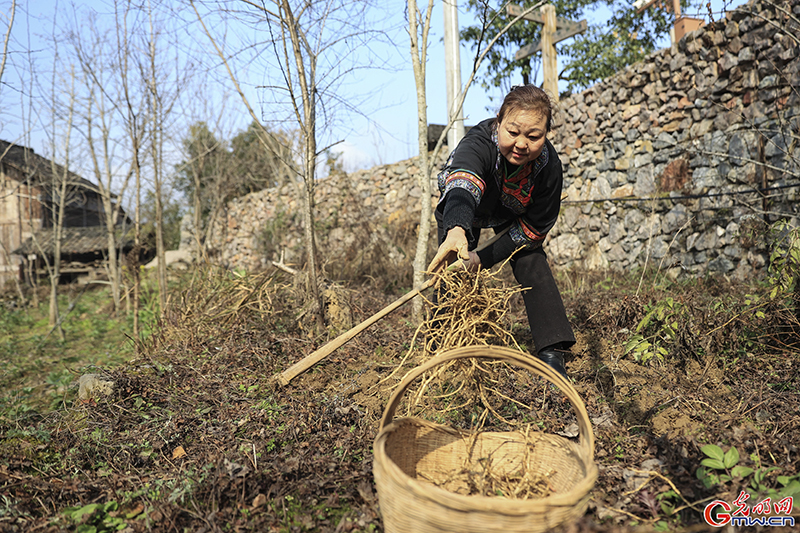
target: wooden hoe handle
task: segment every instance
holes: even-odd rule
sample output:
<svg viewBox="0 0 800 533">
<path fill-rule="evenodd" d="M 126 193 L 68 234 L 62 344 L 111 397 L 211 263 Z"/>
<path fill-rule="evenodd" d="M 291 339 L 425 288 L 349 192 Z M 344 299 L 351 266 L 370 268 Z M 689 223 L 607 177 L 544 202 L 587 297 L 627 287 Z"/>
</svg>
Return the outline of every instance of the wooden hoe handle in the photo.
<svg viewBox="0 0 800 533">
<path fill-rule="evenodd" d="M 415 297 L 424 290 L 432 286 L 435 282 L 435 278 L 431 278 L 419 288 L 408 293 L 351 329 L 343 333 L 328 343 L 319 348 L 290 367 L 278 376 L 278 380 L 281 385 L 287 385 L 289 381 L 315 364 L 327 356 L 368 327 Z"/>
<path fill-rule="evenodd" d="M 348 341 L 376 322 L 415 297 L 428 288 L 434 285 L 436 278 L 432 277 L 420 287 L 406 294 L 377 313 L 341 335 L 319 348 L 296 363 L 277 376 L 278 383 L 284 387 L 295 377 L 329 355 Z M 492 244 L 510 229 L 506 228 L 495 235 L 478 249 L 482 249 Z M 461 264 L 458 260 L 448 268 L 456 267 Z"/>
</svg>

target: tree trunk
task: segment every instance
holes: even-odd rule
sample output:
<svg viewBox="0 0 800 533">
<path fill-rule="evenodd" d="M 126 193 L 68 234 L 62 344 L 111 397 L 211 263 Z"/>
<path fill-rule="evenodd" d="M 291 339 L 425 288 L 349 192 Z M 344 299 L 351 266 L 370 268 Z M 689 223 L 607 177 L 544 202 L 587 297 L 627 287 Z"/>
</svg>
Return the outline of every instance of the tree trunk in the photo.
<svg viewBox="0 0 800 533">
<path fill-rule="evenodd" d="M 302 116 L 298 116 L 303 136 L 304 150 L 304 172 L 305 190 L 303 207 L 304 229 L 308 270 L 308 280 L 312 298 L 316 308 L 316 321 L 319 332 L 324 331 L 325 321 L 324 306 L 321 298 L 317 263 L 314 221 L 314 199 L 316 164 L 316 93 L 315 76 L 316 58 L 311 50 L 307 48 L 305 39 L 301 39 L 297 22 L 287 0 L 283 0 L 281 4 L 284 15 L 284 23 L 289 32 L 303 105 Z M 307 51 L 309 64 L 307 69 L 304 61 L 303 50 Z"/>
<path fill-rule="evenodd" d="M 431 205 L 431 194 L 428 145 L 427 136 L 427 107 L 425 83 L 426 79 L 426 62 L 427 38 L 429 30 L 433 5 L 433 1 L 429 0 L 420 38 L 417 20 L 418 11 L 416 0 L 408 0 L 408 7 L 410 48 L 417 98 L 418 120 L 418 141 L 420 174 L 418 178 L 421 191 L 420 219 L 414 263 L 414 288 L 420 288 L 424 282 L 427 263 L 427 254 L 432 212 Z M 412 320 L 415 325 L 422 322 L 422 299 L 415 299 L 412 305 Z"/>
<path fill-rule="evenodd" d="M 157 268 L 157 274 L 159 293 L 160 312 L 162 316 L 166 309 L 167 299 L 167 283 L 163 223 L 164 225 L 163 208 L 162 175 L 161 176 L 162 164 L 163 132 L 161 99 L 158 89 L 156 62 L 156 35 L 152 17 L 152 9 L 148 0 L 149 34 L 149 87 L 151 130 L 151 155 L 153 166 L 153 174 L 155 205 L 155 225 Z"/>
</svg>

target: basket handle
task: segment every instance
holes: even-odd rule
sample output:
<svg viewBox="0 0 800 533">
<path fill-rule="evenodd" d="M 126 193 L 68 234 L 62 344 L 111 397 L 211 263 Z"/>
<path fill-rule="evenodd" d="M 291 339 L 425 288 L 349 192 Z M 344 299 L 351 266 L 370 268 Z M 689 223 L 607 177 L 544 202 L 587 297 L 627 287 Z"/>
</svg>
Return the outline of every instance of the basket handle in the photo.
<svg viewBox="0 0 800 533">
<path fill-rule="evenodd" d="M 380 430 L 392 422 L 397 408 L 403 395 L 412 383 L 425 372 L 439 365 L 458 359 L 489 359 L 503 361 L 530 371 L 544 378 L 558 387 L 568 399 L 576 413 L 579 427 L 580 446 L 585 449 L 590 459 L 594 459 L 594 436 L 588 414 L 583 401 L 574 387 L 565 378 L 539 359 L 508 348 L 496 346 L 468 346 L 451 350 L 431 359 L 408 372 L 390 397 L 380 422 Z"/>
</svg>

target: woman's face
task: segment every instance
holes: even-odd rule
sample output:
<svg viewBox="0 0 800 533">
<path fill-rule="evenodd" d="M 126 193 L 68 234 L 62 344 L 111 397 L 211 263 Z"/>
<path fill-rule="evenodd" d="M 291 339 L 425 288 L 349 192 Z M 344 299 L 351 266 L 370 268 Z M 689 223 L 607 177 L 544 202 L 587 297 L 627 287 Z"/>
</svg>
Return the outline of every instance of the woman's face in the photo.
<svg viewBox="0 0 800 533">
<path fill-rule="evenodd" d="M 546 127 L 546 117 L 542 114 L 534 111 L 518 110 L 507 114 L 500 123 L 498 127 L 498 138 L 499 150 L 509 163 L 516 165 L 524 165 L 540 156 L 544 147 L 547 132 Z"/>
</svg>

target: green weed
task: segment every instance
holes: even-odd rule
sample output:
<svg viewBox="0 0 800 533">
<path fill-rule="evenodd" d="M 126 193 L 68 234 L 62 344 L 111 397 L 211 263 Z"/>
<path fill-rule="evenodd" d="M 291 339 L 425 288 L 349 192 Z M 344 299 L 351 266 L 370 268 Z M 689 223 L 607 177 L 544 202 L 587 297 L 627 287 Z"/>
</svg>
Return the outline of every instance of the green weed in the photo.
<svg viewBox="0 0 800 533">
<path fill-rule="evenodd" d="M 779 486 L 775 487 L 768 486 L 767 481 L 771 473 L 779 471 L 778 467 L 763 468 L 757 456 L 753 457 L 755 464 L 755 468 L 739 465 L 740 457 L 739 452 L 733 446 L 725 453 L 718 445 L 710 444 L 701 448 L 702 453 L 706 455 L 696 473 L 697 478 L 708 488 L 718 485 L 722 485 L 737 479 L 749 479 L 749 487 L 757 494 L 765 495 L 778 500 L 788 496 L 797 497 L 800 493 L 800 473 L 793 476 L 778 475 L 775 480 Z"/>
<path fill-rule="evenodd" d="M 770 298 L 774 299 L 790 295 L 798 290 L 798 278 L 800 278 L 800 228 L 794 227 L 786 220 L 780 220 L 770 227 L 770 239 L 772 243 L 769 265 L 769 272 Z"/>
<path fill-rule="evenodd" d="M 670 297 L 668 297 L 654 304 L 646 306 L 647 313 L 637 326 L 636 331 L 625 344 L 625 354 L 631 354 L 636 362 L 647 365 L 653 359 L 663 363 L 669 352 L 667 347 L 675 341 L 679 328 L 679 322 L 685 319 L 684 305 Z"/>
<path fill-rule="evenodd" d="M 743 478 L 752 474 L 755 469 L 739 465 L 740 456 L 738 451 L 735 447 L 731 447 L 727 452 L 723 452 L 719 446 L 712 444 L 701 447 L 701 451 L 707 456 L 701 462 L 701 466 L 696 473 L 697 478 L 703 483 L 706 488 L 726 483 L 736 478 Z"/>
<path fill-rule="evenodd" d="M 127 527 L 127 523 L 122 518 L 115 516 L 115 512 L 119 509 L 119 504 L 115 501 L 111 501 L 106 503 L 93 503 L 85 505 L 81 507 L 68 507 L 61 512 L 74 523 L 77 524 L 76 533 L 98 533 L 120 531 Z"/>
</svg>

